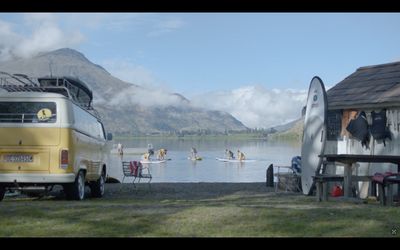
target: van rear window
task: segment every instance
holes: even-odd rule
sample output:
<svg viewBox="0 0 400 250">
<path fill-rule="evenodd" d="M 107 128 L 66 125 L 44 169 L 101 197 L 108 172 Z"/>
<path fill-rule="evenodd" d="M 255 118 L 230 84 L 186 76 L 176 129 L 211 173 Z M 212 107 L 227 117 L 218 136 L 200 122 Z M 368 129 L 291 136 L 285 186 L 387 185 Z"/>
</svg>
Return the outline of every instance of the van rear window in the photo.
<svg viewBox="0 0 400 250">
<path fill-rule="evenodd" d="M 0 123 L 55 123 L 57 119 L 56 108 L 56 102 L 0 102 Z"/>
</svg>

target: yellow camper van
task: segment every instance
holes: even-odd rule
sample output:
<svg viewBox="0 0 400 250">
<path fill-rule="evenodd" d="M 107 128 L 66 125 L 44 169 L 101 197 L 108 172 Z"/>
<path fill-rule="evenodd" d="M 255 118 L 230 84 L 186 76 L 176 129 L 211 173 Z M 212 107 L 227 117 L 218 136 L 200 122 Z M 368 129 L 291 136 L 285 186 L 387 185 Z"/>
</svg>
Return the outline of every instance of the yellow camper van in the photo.
<svg viewBox="0 0 400 250">
<path fill-rule="evenodd" d="M 104 193 L 105 181 L 107 170 L 106 160 L 107 156 L 106 141 L 111 140 L 112 134 L 107 135 L 99 117 L 91 106 L 92 98 L 92 92 L 82 81 L 67 77 L 57 78 L 39 78 L 36 83 L 30 80 L 25 84 L 10 84 L 8 80 L 0 82 L 0 153 L 0 201 L 2 200 L 7 190 L 17 189 L 28 194 L 35 194 L 38 190 L 47 191 L 51 190 L 54 185 L 62 185 L 67 199 L 83 200 L 85 196 L 85 185 L 89 185 L 92 197 L 102 197 Z"/>
</svg>

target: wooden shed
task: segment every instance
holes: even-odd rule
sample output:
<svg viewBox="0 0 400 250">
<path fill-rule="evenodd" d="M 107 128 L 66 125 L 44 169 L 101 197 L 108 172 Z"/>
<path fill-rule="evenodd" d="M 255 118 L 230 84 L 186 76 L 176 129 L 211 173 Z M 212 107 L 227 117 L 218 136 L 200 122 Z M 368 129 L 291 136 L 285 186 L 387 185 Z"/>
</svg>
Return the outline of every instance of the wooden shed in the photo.
<svg viewBox="0 0 400 250">
<path fill-rule="evenodd" d="M 400 122 L 400 62 L 363 67 L 359 68 L 353 73 L 327 91 L 328 102 L 327 129 L 327 140 L 325 150 L 325 154 L 334 154 L 338 153 L 347 154 L 384 155 L 400 155 L 400 140 L 399 136 Z M 382 140 L 376 140 L 371 136 L 369 143 L 369 147 L 363 147 L 360 141 L 354 138 L 347 132 L 346 127 L 350 120 L 354 118 L 359 111 L 364 111 L 367 116 L 368 124 L 371 124 L 371 111 L 379 112 L 386 109 L 387 124 L 391 136 L 391 140 L 386 139 L 384 144 Z M 383 172 L 388 171 L 397 172 L 397 165 L 386 163 L 358 163 L 354 171 L 362 175 L 372 175 L 376 172 Z M 362 188 L 365 197 L 367 191 L 365 182 Z M 336 173 L 341 172 L 340 167 L 336 167 Z"/>
</svg>

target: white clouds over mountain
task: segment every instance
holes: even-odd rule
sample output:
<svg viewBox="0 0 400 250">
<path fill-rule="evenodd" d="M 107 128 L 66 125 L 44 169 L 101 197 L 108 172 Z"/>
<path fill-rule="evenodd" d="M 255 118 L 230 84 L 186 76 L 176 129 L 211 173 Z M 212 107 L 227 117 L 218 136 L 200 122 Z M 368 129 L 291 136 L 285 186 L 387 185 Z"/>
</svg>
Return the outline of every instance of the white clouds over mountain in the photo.
<svg viewBox="0 0 400 250">
<path fill-rule="evenodd" d="M 284 90 L 275 89 L 269 90 L 261 86 L 246 86 L 229 91 L 212 92 L 196 96 L 192 98 L 192 104 L 210 109 L 226 111 L 231 114 L 245 125 L 251 128 L 265 128 L 286 123 L 301 117 L 301 110 L 305 103 L 307 96 L 307 90 L 292 90 L 288 89 Z"/>
<path fill-rule="evenodd" d="M 108 59 L 110 60 L 105 60 L 100 64 L 109 71 L 113 75 L 124 81 L 144 86 L 150 86 L 158 84 L 158 81 L 154 75 L 150 70 L 145 68 L 144 66 L 133 63 L 131 60 L 123 59 Z"/>
<path fill-rule="evenodd" d="M 109 105 L 123 107 L 132 107 L 132 105 L 141 105 L 145 107 L 160 107 L 177 106 L 181 106 L 183 101 L 178 95 L 171 94 L 161 89 L 151 89 L 144 87 L 139 87 L 131 86 L 130 88 L 126 89 L 115 94 L 115 96 L 106 104 Z"/>
<path fill-rule="evenodd" d="M 88 42 L 83 34 L 96 30 L 103 29 L 107 32 L 122 32 L 126 33 L 133 32 L 149 37 L 157 37 L 180 29 L 185 26 L 184 20 L 177 17 L 162 17 L 149 13 L 126 14 L 116 13 L 107 14 L 101 13 L 87 13 L 83 14 L 71 13 L 66 14 L 64 13 L 57 14 L 47 13 L 30 13 L 26 14 L 19 14 L 16 19 L 11 20 L 0 18 L 0 61 L 12 59 L 16 57 L 23 58 L 29 58 L 36 55 L 41 52 L 46 52 L 66 47 L 75 48 L 84 42 Z M 92 40 L 91 43 L 98 42 Z"/>
<path fill-rule="evenodd" d="M 51 14 L 43 14 L 35 13 L 24 15 L 23 24 L 18 26 L 11 22 L 0 20 L 0 61 L 11 59 L 15 57 L 29 58 L 40 52 L 44 52 L 60 48 L 73 46 L 79 44 L 84 40 L 84 36 L 80 32 L 73 30 L 64 30 L 59 26 L 57 18 Z"/>
</svg>

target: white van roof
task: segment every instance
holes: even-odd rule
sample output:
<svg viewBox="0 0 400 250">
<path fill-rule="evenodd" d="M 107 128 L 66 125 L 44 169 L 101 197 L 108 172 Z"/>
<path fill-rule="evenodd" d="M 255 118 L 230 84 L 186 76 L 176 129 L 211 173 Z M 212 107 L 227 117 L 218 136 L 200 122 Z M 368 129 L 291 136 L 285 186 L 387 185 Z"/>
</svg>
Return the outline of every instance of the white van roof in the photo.
<svg viewBox="0 0 400 250">
<path fill-rule="evenodd" d="M 69 99 L 64 96 L 65 95 L 55 93 L 45 92 L 12 92 L 0 91 L 0 98 L 20 98 L 18 97 L 25 98 L 60 98 Z"/>
</svg>

